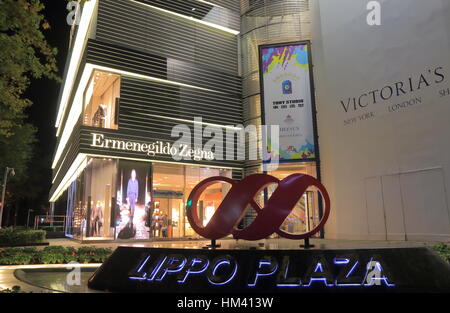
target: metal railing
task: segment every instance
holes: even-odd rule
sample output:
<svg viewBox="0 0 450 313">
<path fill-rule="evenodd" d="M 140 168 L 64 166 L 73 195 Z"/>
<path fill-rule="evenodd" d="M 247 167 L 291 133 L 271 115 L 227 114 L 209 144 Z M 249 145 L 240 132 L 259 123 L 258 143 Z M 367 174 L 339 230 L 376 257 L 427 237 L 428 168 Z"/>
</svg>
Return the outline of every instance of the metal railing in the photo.
<svg viewBox="0 0 450 313">
<path fill-rule="evenodd" d="M 54 216 L 46 215 L 36 215 L 34 221 L 34 229 L 37 230 L 44 230 L 58 232 L 62 232 L 65 230 L 66 220 L 66 216 L 64 215 L 58 215 Z"/>
</svg>

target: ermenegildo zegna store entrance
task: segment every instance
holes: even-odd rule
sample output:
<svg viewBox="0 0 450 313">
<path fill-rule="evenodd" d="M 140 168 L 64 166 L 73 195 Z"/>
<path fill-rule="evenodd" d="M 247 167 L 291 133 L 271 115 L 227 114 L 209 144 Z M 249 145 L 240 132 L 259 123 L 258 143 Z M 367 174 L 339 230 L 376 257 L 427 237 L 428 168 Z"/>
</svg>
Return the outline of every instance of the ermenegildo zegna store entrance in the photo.
<svg viewBox="0 0 450 313">
<path fill-rule="evenodd" d="M 222 176 L 238 180 L 255 173 L 267 173 L 281 180 L 297 172 L 317 177 L 328 190 L 333 208 L 322 235 L 329 239 L 450 241 L 450 122 L 450 2 L 446 0 L 426 0 L 379 1 L 380 5 L 368 6 L 367 0 L 219 0 L 197 1 L 91 0 L 84 3 L 79 26 L 74 26 L 56 120 L 58 142 L 53 162 L 53 185 L 49 197 L 57 213 L 66 215 L 66 235 L 79 240 L 157 239 L 195 238 L 185 216 L 186 201 L 191 190 L 206 177 Z M 192 142 L 200 140 L 203 146 L 213 137 L 212 126 L 225 131 L 241 129 L 240 125 L 258 128 L 258 134 L 234 145 L 261 151 L 264 157 L 253 161 L 247 156 L 230 160 L 218 158 L 220 150 L 176 146 L 181 128 L 192 132 Z M 320 198 L 316 190 L 308 190 L 282 226 L 286 232 L 301 233 L 315 226 L 322 215 Z M 229 184 L 217 184 L 208 188 L 199 201 L 199 214 L 205 225 L 230 189 Z M 262 125 L 279 125 L 279 143 L 259 130 Z M 276 186 L 254 200 L 263 206 Z M 191 161 L 177 161 L 177 156 L 187 152 Z M 127 227 L 132 222 L 137 232 L 131 233 Z M 280 165 L 275 169 L 268 167 L 267 161 Z M 224 153 L 230 152 L 223 136 Z M 255 217 L 249 214 L 243 222 L 248 223 Z M 199 126 L 204 136 L 194 135 Z"/>
<path fill-rule="evenodd" d="M 71 184 L 68 191 L 67 227 L 66 232 L 68 236 L 81 240 L 87 239 L 92 240 L 128 239 L 171 238 L 196 237 L 185 217 L 184 211 L 189 193 L 203 179 L 214 176 L 232 177 L 231 170 L 197 166 L 192 166 L 163 163 L 153 163 L 101 158 L 90 158 L 85 169 L 76 181 Z M 222 184 L 217 184 L 207 189 L 200 201 L 201 218 L 207 223 L 228 190 L 229 186 Z M 123 230 L 131 221 L 136 229 L 136 234 L 126 234 Z"/>
</svg>

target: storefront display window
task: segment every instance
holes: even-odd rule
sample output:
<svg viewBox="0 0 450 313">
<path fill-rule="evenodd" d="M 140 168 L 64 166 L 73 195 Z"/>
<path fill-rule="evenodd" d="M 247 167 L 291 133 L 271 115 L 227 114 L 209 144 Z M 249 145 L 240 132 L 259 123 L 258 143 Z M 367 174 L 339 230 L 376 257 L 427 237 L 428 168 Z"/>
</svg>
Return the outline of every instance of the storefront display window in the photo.
<svg viewBox="0 0 450 313">
<path fill-rule="evenodd" d="M 86 216 L 83 234 L 86 238 L 95 239 L 109 239 L 113 238 L 114 230 L 111 226 L 111 220 L 112 198 L 117 170 L 117 161 L 109 159 L 90 159 L 87 167 L 85 171 L 85 178 L 84 195 L 86 206 Z"/>
<path fill-rule="evenodd" d="M 102 128 L 114 129 L 118 129 L 118 119 L 117 121 L 120 93 L 120 85 L 121 81 L 119 75 L 101 71 L 94 71 L 84 95 L 84 125 Z"/>
<path fill-rule="evenodd" d="M 84 198 L 84 172 L 69 186 L 67 193 L 67 212 L 66 217 L 65 232 L 66 236 L 72 238 L 81 239 L 83 236 L 83 231 L 85 231 L 85 227 L 86 209 Z"/>
<path fill-rule="evenodd" d="M 153 194 L 155 206 L 152 222 L 152 237 L 168 238 L 197 237 L 197 236 L 190 226 L 185 215 L 185 206 L 190 193 L 197 184 L 208 177 L 219 176 L 231 177 L 231 170 L 225 170 L 219 169 L 169 164 L 155 163 L 153 166 Z M 216 184 L 211 186 L 205 191 L 200 199 L 199 208 L 199 216 L 207 223 L 227 193 L 230 187 L 226 184 Z"/>
<path fill-rule="evenodd" d="M 174 164 L 91 158 L 82 174 L 68 187 L 67 208 L 66 235 L 79 240 L 109 240 L 113 239 L 128 240 L 144 240 L 148 239 L 198 237 L 191 228 L 185 215 L 185 206 L 190 193 L 195 186 L 204 179 L 214 176 L 223 176 L 231 178 L 231 170 L 179 165 Z M 225 183 L 218 183 L 207 188 L 202 195 L 199 202 L 199 215 L 206 225 L 232 186 Z"/>
<path fill-rule="evenodd" d="M 93 158 L 88 160 L 88 163 L 84 171 L 71 185 L 68 190 L 68 200 L 66 228 L 66 235 L 79 240 L 105 240 L 114 238 L 114 227 L 111 227 L 112 209 L 112 197 L 115 186 L 115 179 L 117 175 L 117 161 L 109 159 L 99 159 Z"/>
</svg>

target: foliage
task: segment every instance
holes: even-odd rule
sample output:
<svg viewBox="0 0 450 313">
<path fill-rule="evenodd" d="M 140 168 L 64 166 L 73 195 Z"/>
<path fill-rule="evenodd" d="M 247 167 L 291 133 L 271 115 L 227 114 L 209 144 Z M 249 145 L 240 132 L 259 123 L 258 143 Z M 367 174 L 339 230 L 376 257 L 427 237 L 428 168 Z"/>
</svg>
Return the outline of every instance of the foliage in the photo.
<svg viewBox="0 0 450 313">
<path fill-rule="evenodd" d="M 10 182 L 6 199 L 7 203 L 22 197 L 24 193 L 36 190 L 36 186 L 30 190 L 25 187 L 31 160 L 36 142 L 36 128 L 27 121 L 26 109 L 32 105 L 32 101 L 26 97 L 26 92 L 32 80 L 47 78 L 59 82 L 56 58 L 57 50 L 49 45 L 43 33 L 51 28 L 43 14 L 44 6 L 40 0 L 0 0 L 0 139 L 0 177 L 3 177 L 5 167 L 11 167 L 15 169 L 16 176 Z"/>
<path fill-rule="evenodd" d="M 36 257 L 37 252 L 38 251 L 33 249 L 29 250 L 28 249 L 26 253 L 25 254 L 24 249 L 18 248 L 11 248 L 3 250 L 0 253 L 0 264 L 5 265 L 23 265 L 32 264 Z"/>
<path fill-rule="evenodd" d="M 54 246 L 49 246 L 41 250 L 33 248 L 14 248 L 0 249 L 0 265 L 17 265 L 40 264 L 66 264 L 71 262 L 86 263 L 102 263 L 111 255 L 112 251 L 111 249 L 103 248 L 85 247 L 81 247 L 77 249 L 72 247 Z"/>
<path fill-rule="evenodd" d="M 446 261 L 450 263 L 450 245 L 444 244 L 446 243 L 440 243 L 442 244 L 435 245 L 433 248 L 434 251 L 439 255 Z"/>
<path fill-rule="evenodd" d="M 58 80 L 57 74 L 56 58 L 57 50 L 49 46 L 42 31 L 51 28 L 41 12 L 45 6 L 38 0 L 1 0 L 0 5 L 0 44 L 1 48 L 0 53 L 0 92 L 2 96 L 0 104 L 0 135 L 10 138 L 14 133 L 14 128 L 24 118 L 24 109 L 31 105 L 31 101 L 22 97 L 30 83 L 30 78 L 38 79 L 43 77 Z"/>
<path fill-rule="evenodd" d="M 22 291 L 20 286 L 13 286 L 12 289 L 6 289 L 0 290 L 0 293 L 27 293 L 23 291 Z"/>
<path fill-rule="evenodd" d="M 79 248 L 77 253 L 79 260 L 80 263 L 101 263 L 105 261 L 107 257 L 104 256 L 108 256 L 112 253 L 110 249 L 104 248 L 84 247 L 80 247 L 82 248 Z"/>
<path fill-rule="evenodd" d="M 38 243 L 42 243 L 46 238 L 46 232 L 42 230 L 28 230 L 24 229 L 20 230 L 16 230 L 12 228 L 7 228 L 3 229 L 0 229 L 0 245 L 21 245 Z"/>
<path fill-rule="evenodd" d="M 45 230 L 47 232 L 63 232 L 63 228 L 60 226 L 42 226 L 44 227 L 40 227 L 40 229 Z"/>
</svg>

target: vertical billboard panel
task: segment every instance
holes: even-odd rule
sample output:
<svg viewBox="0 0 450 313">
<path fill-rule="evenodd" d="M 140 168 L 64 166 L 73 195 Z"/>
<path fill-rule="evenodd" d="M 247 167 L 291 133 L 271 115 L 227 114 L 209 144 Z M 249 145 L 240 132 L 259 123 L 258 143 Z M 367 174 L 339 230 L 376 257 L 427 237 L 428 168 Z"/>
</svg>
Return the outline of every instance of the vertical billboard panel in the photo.
<svg viewBox="0 0 450 313">
<path fill-rule="evenodd" d="M 275 160 L 284 163 L 315 160 L 317 156 L 316 148 L 314 120 L 313 114 L 314 108 L 312 93 L 312 73 L 309 41 L 260 46 L 260 70 L 262 110 L 263 114 L 262 121 L 264 125 L 280 125 L 279 149 L 270 137 L 263 136 L 264 154 L 264 159 L 268 162 Z"/>
<path fill-rule="evenodd" d="M 149 220 L 148 211 L 151 201 L 151 167 L 149 163 L 128 161 L 120 160 L 119 165 L 119 170 L 116 197 L 117 206 L 116 213 L 116 238 L 121 239 L 149 239 Z"/>
</svg>

